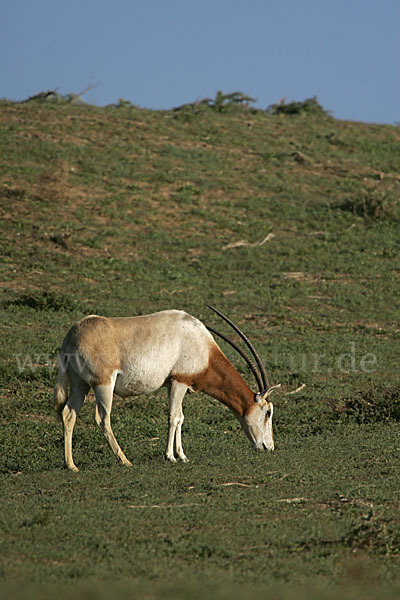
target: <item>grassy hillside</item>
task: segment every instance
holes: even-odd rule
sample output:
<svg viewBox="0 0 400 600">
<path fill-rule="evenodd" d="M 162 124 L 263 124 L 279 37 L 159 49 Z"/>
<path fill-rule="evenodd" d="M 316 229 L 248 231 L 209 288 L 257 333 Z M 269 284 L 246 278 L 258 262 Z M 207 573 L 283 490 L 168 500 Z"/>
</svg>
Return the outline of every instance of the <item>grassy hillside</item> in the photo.
<svg viewBox="0 0 400 600">
<path fill-rule="evenodd" d="M 1 323 L 0 370 L 0 491 L 3 510 L 0 519 L 0 580 L 70 584 L 109 579 L 176 590 L 176 585 L 252 586 L 255 591 L 275 584 L 373 585 L 393 584 L 399 573 L 400 532 L 399 525 L 399 372 L 400 128 L 334 120 L 315 103 L 258 111 L 229 101 L 190 105 L 159 113 L 124 104 L 102 108 L 55 99 L 36 98 L 24 103 L 0 102 Z M 62 430 L 49 404 L 56 375 L 57 353 L 64 335 L 74 321 L 87 313 L 126 316 L 179 307 L 211 324 L 218 323 L 204 304 L 212 303 L 236 321 L 254 342 L 264 360 L 272 383 L 283 383 L 275 398 L 275 453 L 256 455 L 233 417 L 215 401 L 200 395 L 185 399 L 184 447 L 191 462 L 187 465 L 167 465 L 162 458 L 167 426 L 166 392 L 124 401 L 116 398 L 112 417 L 116 436 L 135 468 L 119 468 L 93 422 L 93 398 L 83 407 L 74 435 L 74 455 L 81 470 L 76 476 L 62 469 Z M 223 349 L 252 386 L 251 374 L 229 348 Z"/>
</svg>

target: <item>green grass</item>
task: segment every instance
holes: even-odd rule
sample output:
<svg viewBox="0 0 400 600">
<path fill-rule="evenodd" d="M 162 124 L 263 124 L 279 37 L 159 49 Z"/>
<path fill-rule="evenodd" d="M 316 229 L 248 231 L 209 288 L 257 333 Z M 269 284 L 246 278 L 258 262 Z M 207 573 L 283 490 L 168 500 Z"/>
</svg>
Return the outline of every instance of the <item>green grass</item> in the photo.
<svg viewBox="0 0 400 600">
<path fill-rule="evenodd" d="M 130 106 L 98 108 L 93 106 L 33 101 L 21 104 L 0 102 L 0 209 L 2 222 L 0 388 L 0 589 L 45 584 L 71 594 L 104 594 L 118 583 L 121 596 L 135 590 L 141 598 L 201 596 L 213 591 L 219 596 L 273 591 L 277 597 L 340 594 L 345 597 L 392 594 L 399 579 L 400 534 L 399 523 L 399 295 L 400 205 L 399 200 L 400 130 L 396 127 L 336 121 L 323 112 L 275 115 L 242 107 L 187 106 L 177 111 L 154 112 Z M 62 431 L 50 405 L 58 352 L 63 336 L 74 321 L 89 312 L 120 317 L 179 307 L 211 324 L 217 321 L 204 304 L 212 303 L 236 321 L 253 341 L 267 365 L 271 383 L 283 383 L 275 398 L 275 453 L 255 455 L 232 415 L 216 401 L 200 395 L 185 398 L 184 449 L 191 462 L 174 466 L 163 461 L 168 411 L 166 393 L 114 402 L 112 417 L 115 435 L 134 467 L 126 470 L 117 465 L 93 419 L 93 397 L 84 406 L 74 434 L 74 457 L 81 471 L 76 475 L 63 470 Z M 251 376 L 229 347 L 223 349 L 252 386 Z"/>
</svg>

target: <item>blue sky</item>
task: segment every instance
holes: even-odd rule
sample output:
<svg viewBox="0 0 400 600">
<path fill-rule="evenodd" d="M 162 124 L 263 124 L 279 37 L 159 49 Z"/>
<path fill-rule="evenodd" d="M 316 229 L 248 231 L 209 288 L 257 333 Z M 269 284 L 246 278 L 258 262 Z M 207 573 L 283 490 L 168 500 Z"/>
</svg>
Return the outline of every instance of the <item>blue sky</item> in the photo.
<svg viewBox="0 0 400 600">
<path fill-rule="evenodd" d="M 241 90 L 257 99 L 257 106 L 264 108 L 284 97 L 289 100 L 301 100 L 313 96 L 337 118 L 382 123 L 400 122 L 400 0 L 83 0 L 2 0 L 0 7 L 0 97 L 21 100 L 41 91 L 58 88 L 60 93 L 78 93 L 90 85 L 94 87 L 82 98 L 88 102 L 101 105 L 117 102 L 121 97 L 143 107 L 165 109 L 206 97 L 214 97 L 218 89 L 228 92 Z"/>
</svg>

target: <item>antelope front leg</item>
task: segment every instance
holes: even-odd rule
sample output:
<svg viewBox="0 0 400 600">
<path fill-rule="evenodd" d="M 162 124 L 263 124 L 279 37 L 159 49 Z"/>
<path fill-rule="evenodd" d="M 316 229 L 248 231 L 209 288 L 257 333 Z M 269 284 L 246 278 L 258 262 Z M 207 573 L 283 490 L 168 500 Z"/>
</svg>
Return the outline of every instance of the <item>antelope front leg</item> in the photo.
<svg viewBox="0 0 400 600">
<path fill-rule="evenodd" d="M 174 445 L 176 448 L 176 453 L 178 458 L 184 462 L 187 462 L 188 460 L 184 453 L 182 445 L 181 432 L 182 425 L 184 418 L 182 407 L 183 398 L 187 390 L 187 385 L 173 381 L 171 384 L 169 392 L 169 427 L 167 444 L 165 454 L 166 459 L 172 462 L 176 462 L 176 458 L 174 452 Z"/>
</svg>

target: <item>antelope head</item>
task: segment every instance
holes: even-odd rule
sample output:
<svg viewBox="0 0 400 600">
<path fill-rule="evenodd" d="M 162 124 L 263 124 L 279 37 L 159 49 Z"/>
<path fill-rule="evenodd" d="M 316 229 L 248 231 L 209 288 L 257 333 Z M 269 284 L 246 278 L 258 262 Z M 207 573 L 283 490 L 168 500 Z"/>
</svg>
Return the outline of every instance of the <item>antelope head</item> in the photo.
<svg viewBox="0 0 400 600">
<path fill-rule="evenodd" d="M 245 334 L 226 316 L 214 307 L 206 305 L 231 326 L 246 344 L 256 362 L 257 366 L 254 363 L 237 345 L 224 335 L 211 327 L 207 326 L 210 331 L 220 337 L 229 344 L 239 353 L 249 366 L 256 380 L 258 388 L 258 392 L 254 393 L 253 403 L 248 407 L 243 416 L 238 417 L 243 429 L 250 441 L 257 450 L 274 450 L 273 430 L 272 425 L 273 409 L 273 405 L 269 398 L 271 394 L 275 389 L 279 388 L 281 384 L 270 386 L 268 380 L 265 368 L 257 352 Z"/>
</svg>

